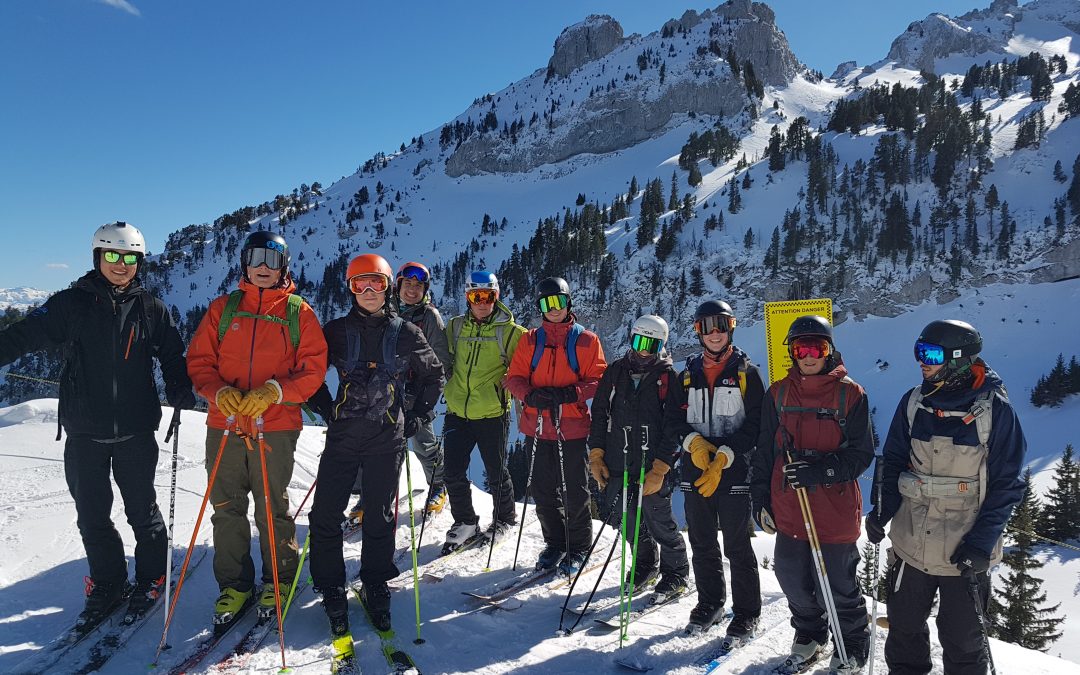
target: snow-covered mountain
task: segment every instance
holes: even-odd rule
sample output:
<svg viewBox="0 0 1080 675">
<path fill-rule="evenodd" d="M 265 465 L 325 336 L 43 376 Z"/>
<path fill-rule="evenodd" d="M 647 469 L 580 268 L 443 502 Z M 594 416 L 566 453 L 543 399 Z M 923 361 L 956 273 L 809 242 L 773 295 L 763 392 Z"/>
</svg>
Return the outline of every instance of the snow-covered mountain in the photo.
<svg viewBox="0 0 1080 675">
<path fill-rule="evenodd" d="M 18 288 L 0 289 L 0 311 L 10 307 L 21 310 L 24 310 L 31 306 L 43 303 L 49 296 L 52 292 L 26 287 L 16 287 Z"/>
</svg>

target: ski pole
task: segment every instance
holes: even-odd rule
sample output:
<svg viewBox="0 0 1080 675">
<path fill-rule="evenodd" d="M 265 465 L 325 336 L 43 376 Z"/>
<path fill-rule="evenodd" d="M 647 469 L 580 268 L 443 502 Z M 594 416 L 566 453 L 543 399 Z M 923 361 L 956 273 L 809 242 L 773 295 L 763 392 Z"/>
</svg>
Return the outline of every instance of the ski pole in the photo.
<svg viewBox="0 0 1080 675">
<path fill-rule="evenodd" d="M 264 421 L 261 415 L 255 419 L 258 435 L 258 443 L 264 495 L 264 507 L 268 533 L 270 541 L 269 546 L 271 555 L 275 600 L 275 604 L 282 661 L 282 671 L 287 669 L 282 619 L 281 597 L 279 583 L 277 549 L 277 541 L 274 528 L 274 516 L 271 506 L 268 475 L 266 464 L 266 448 L 264 436 Z"/>
<path fill-rule="evenodd" d="M 872 577 L 873 590 L 871 619 L 870 652 L 868 660 L 868 675 L 874 675 L 874 659 L 876 652 L 876 636 L 878 609 L 880 558 L 880 541 L 873 546 L 874 556 L 873 560 L 874 570 Z M 883 471 L 883 456 L 879 455 L 875 457 L 874 484 L 874 495 L 876 510 L 876 517 L 880 517 L 882 505 L 881 486 Z"/>
<path fill-rule="evenodd" d="M 543 424 L 543 420 L 542 411 L 538 411 L 536 434 L 530 447 L 529 467 L 528 469 L 525 493 L 523 500 L 523 509 L 519 524 L 519 531 L 517 542 L 512 570 L 516 572 L 516 565 L 521 542 L 527 509 L 531 486 L 537 442 L 542 432 Z"/>
<path fill-rule="evenodd" d="M 991 675 L 996 675 L 997 671 L 994 662 L 990 646 L 989 638 L 977 574 L 972 573 L 964 574 L 969 578 L 968 588 L 979 623 L 983 641 L 983 645 Z"/>
<path fill-rule="evenodd" d="M 306 502 L 313 492 L 317 484 L 317 478 L 311 485 L 308 490 L 292 518 L 294 521 L 299 515 L 303 508 L 306 504 Z"/>
<path fill-rule="evenodd" d="M 169 606 L 165 622 L 165 627 L 157 648 L 153 664 L 155 666 L 162 650 L 167 648 L 167 635 L 183 585 L 184 579 L 209 498 L 230 433 L 229 429 L 235 422 L 235 415 L 227 417 L 225 427 L 208 481 L 207 487 L 203 497 L 186 555 L 179 574 L 176 591 Z"/>
<path fill-rule="evenodd" d="M 619 539 L 617 534 L 608 555 L 593 588 L 588 595 L 584 606 L 573 625 L 562 631 L 565 636 L 572 633 L 587 612 L 601 581 L 612 558 Z M 600 529 L 591 546 L 587 558 L 590 558 L 601 537 L 604 529 L 608 524 L 610 518 L 601 521 Z M 563 606 L 563 611 L 565 612 L 574 588 L 580 576 L 580 570 L 571 585 Z M 619 492 L 615 491 L 614 497 L 609 504 L 606 513 L 610 514 L 615 507 L 615 502 L 619 496 Z M 562 623 L 562 615 L 560 621 L 560 628 Z"/>
<path fill-rule="evenodd" d="M 508 413 L 503 415 L 503 428 L 499 450 L 499 464 L 498 487 L 496 491 L 496 501 L 494 509 L 491 538 L 489 545 L 489 552 L 484 571 L 491 571 L 491 563 L 499 521 L 498 516 L 502 504 L 501 500 L 503 495 L 504 483 L 506 483 L 508 478 L 506 474 L 506 443 L 507 439 L 509 418 Z"/>
<path fill-rule="evenodd" d="M 639 473 L 639 481 L 636 488 L 636 505 L 634 535 L 632 550 L 632 557 L 633 563 L 630 574 L 630 586 L 627 592 L 625 611 L 621 614 L 620 623 L 621 634 L 620 639 L 620 645 L 628 636 L 629 619 L 632 612 L 632 600 L 635 580 L 641 520 L 641 509 L 643 497 L 643 485 L 645 474 L 645 460 L 648 448 L 648 428 L 646 425 L 643 429 L 643 435 L 641 451 L 641 459 Z"/>
<path fill-rule="evenodd" d="M 559 414 L 559 407 L 552 411 L 552 414 L 556 432 L 556 439 L 559 462 L 562 492 L 563 514 L 565 538 L 565 554 L 568 558 L 570 554 L 570 535 L 569 526 L 570 510 L 568 502 L 568 493 L 565 469 L 563 446 L 563 440 L 561 430 Z"/>
<path fill-rule="evenodd" d="M 626 547 L 627 533 L 626 524 L 628 509 L 627 505 L 628 497 L 628 451 L 630 443 L 630 432 L 632 427 L 624 425 L 623 473 L 621 506 L 620 545 L 619 605 L 620 611 L 620 647 L 623 640 L 623 636 L 621 628 L 623 610 L 626 594 L 625 584 L 626 564 Z"/>
<path fill-rule="evenodd" d="M 432 470 L 432 480 L 438 474 L 440 468 L 444 462 L 444 455 L 442 446 L 445 434 L 442 431 L 437 439 L 438 449 L 436 461 Z M 417 549 L 421 546 L 425 530 L 426 522 L 429 516 L 429 513 L 425 503 L 423 515 L 421 521 L 420 532 L 417 541 Z M 433 490 L 433 485 L 429 485 L 429 495 L 432 488 Z"/>
<path fill-rule="evenodd" d="M 173 534 L 174 524 L 178 451 L 178 430 L 180 423 L 181 409 L 176 407 L 165 438 L 167 444 L 172 437 L 173 442 L 171 463 L 170 492 L 169 511 L 167 537 L 167 558 L 165 592 L 165 604 L 168 608 L 171 589 L 172 561 Z M 164 629 L 167 633 L 167 622 Z"/>
<path fill-rule="evenodd" d="M 281 620 L 283 624 L 286 619 L 288 611 L 295 594 L 295 590 L 302 572 L 303 567 L 308 553 L 310 542 L 310 529 L 309 529 L 302 549 L 298 564 L 297 570 L 291 583 L 288 596 L 283 608 Z"/>
<path fill-rule="evenodd" d="M 417 636 L 414 644 L 424 644 L 421 634 L 420 603 L 420 596 L 418 572 L 417 539 L 415 535 L 415 514 L 413 504 L 411 473 L 411 461 L 409 455 L 409 451 L 404 449 L 405 457 L 409 510 L 409 521 L 411 556 L 412 560 L 414 596 Z"/>
</svg>

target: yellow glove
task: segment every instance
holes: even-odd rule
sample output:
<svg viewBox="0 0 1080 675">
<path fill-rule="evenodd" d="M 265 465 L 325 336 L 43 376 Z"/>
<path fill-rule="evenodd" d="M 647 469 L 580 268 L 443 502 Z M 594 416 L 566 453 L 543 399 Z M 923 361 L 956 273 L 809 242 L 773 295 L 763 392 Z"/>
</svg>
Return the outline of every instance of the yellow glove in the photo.
<svg viewBox="0 0 1080 675">
<path fill-rule="evenodd" d="M 659 491 L 663 485 L 664 477 L 670 469 L 670 466 L 658 459 L 654 459 L 652 463 L 652 468 L 645 476 L 642 491 L 643 496 L 647 496 L 655 493 Z"/>
<path fill-rule="evenodd" d="M 234 416 L 238 411 L 244 395 L 242 391 L 234 387 L 226 386 L 218 390 L 215 399 L 216 404 L 219 410 L 227 417 Z"/>
<path fill-rule="evenodd" d="M 695 466 L 702 470 L 706 470 L 709 466 L 713 456 L 717 451 L 717 447 L 704 438 L 699 432 L 693 432 L 684 439 L 683 444 L 684 449 L 690 452 L 692 461 Z"/>
<path fill-rule="evenodd" d="M 244 396 L 237 412 L 241 415 L 253 418 L 259 418 L 271 405 L 281 402 L 281 389 L 277 382 L 271 379 L 259 387 L 250 391 Z"/>
<path fill-rule="evenodd" d="M 610 474 L 605 462 L 604 457 L 605 451 L 601 448 L 592 448 L 589 453 L 589 463 L 590 471 L 593 477 L 599 485 L 601 489 L 605 489 Z"/>
<path fill-rule="evenodd" d="M 720 482 L 723 469 L 729 466 L 734 457 L 730 449 L 725 450 L 718 450 L 716 456 L 704 471 L 702 475 L 694 484 L 702 496 L 707 498 L 712 496 L 716 490 Z"/>
</svg>

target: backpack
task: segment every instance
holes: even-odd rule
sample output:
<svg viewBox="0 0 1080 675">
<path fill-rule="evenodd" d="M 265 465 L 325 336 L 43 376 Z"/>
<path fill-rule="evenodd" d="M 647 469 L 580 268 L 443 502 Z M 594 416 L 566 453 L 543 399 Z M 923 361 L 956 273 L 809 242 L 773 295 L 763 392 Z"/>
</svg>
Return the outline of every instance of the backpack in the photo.
<svg viewBox="0 0 1080 675">
<path fill-rule="evenodd" d="M 236 290 L 229 294 L 228 299 L 219 321 L 218 334 L 219 344 L 224 338 L 234 317 L 251 318 L 287 326 L 291 344 L 296 351 L 300 343 L 300 332 L 299 315 L 304 299 L 299 294 L 290 294 L 287 300 L 286 315 L 285 319 L 267 314 L 255 314 L 244 311 L 237 311 L 244 294 L 244 290 Z"/>
<path fill-rule="evenodd" d="M 737 378 L 741 396 L 745 400 L 747 384 L 746 379 L 747 367 L 747 363 L 746 359 L 740 359 L 737 368 Z M 691 383 L 692 377 L 689 367 L 683 370 L 683 390 L 689 390 Z"/>
<path fill-rule="evenodd" d="M 846 415 L 847 411 L 846 403 L 848 388 L 847 384 L 855 384 L 850 378 L 846 376 L 840 380 L 838 408 L 797 406 L 786 406 L 782 404 L 786 393 L 787 381 L 781 381 L 777 388 L 774 401 L 779 425 L 783 428 L 782 418 L 784 412 L 813 412 L 819 417 L 831 417 L 837 422 L 841 432 L 841 441 L 838 447 L 842 448 L 847 447 L 848 439 L 846 427 L 847 421 Z"/>
<path fill-rule="evenodd" d="M 391 370 L 397 356 L 397 345 L 401 331 L 405 323 L 403 319 L 398 316 L 392 316 L 382 337 L 382 363 L 375 363 L 366 361 L 361 362 L 359 358 L 361 347 L 361 341 L 358 333 L 350 328 L 346 321 L 346 343 L 347 356 L 344 366 L 344 370 L 346 375 L 353 370 L 360 364 L 367 368 L 375 368 L 382 365 Z"/>
<path fill-rule="evenodd" d="M 922 403 L 924 396 L 921 391 L 921 385 L 912 389 L 908 395 L 907 408 L 907 414 L 909 426 L 909 438 L 913 427 L 915 415 L 920 408 L 938 417 L 963 417 L 962 422 L 966 425 L 975 422 L 980 445 L 987 447 L 992 427 L 992 405 L 994 397 L 1000 396 L 1006 401 L 1008 400 L 1004 392 L 997 389 L 991 389 L 980 394 L 973 402 L 971 408 L 967 411 L 938 410 Z"/>
<path fill-rule="evenodd" d="M 450 319 L 449 326 L 453 339 L 448 346 L 450 353 L 456 355 L 456 347 L 460 337 L 465 319 L 465 315 L 460 315 Z M 510 361 L 507 351 L 505 335 L 505 324 L 496 324 L 495 329 L 495 340 L 498 344 L 502 360 L 505 367 L 509 367 Z M 478 338 L 481 340 L 490 340 L 490 338 Z"/>
<path fill-rule="evenodd" d="M 576 350 L 578 341 L 585 329 L 579 324 L 575 322 L 567 332 L 566 351 L 570 367 L 576 375 L 580 375 L 578 355 Z M 542 326 L 537 329 L 533 353 L 530 365 L 530 372 L 534 372 L 538 366 L 543 354 L 546 343 L 546 334 Z"/>
</svg>

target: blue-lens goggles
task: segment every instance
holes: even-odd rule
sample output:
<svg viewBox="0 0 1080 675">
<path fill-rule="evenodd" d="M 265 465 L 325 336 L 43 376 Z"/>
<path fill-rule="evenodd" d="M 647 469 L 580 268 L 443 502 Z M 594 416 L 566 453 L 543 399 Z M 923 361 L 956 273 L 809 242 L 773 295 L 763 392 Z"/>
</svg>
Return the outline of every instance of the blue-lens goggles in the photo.
<svg viewBox="0 0 1080 675">
<path fill-rule="evenodd" d="M 945 350 L 942 346 L 917 340 L 914 347 L 914 353 L 916 360 L 925 365 L 941 365 L 945 363 Z"/>
<path fill-rule="evenodd" d="M 409 266 L 400 271 L 399 278 L 406 278 L 415 280 L 422 283 L 428 283 L 430 276 L 427 271 L 422 268 L 415 266 Z"/>
</svg>

